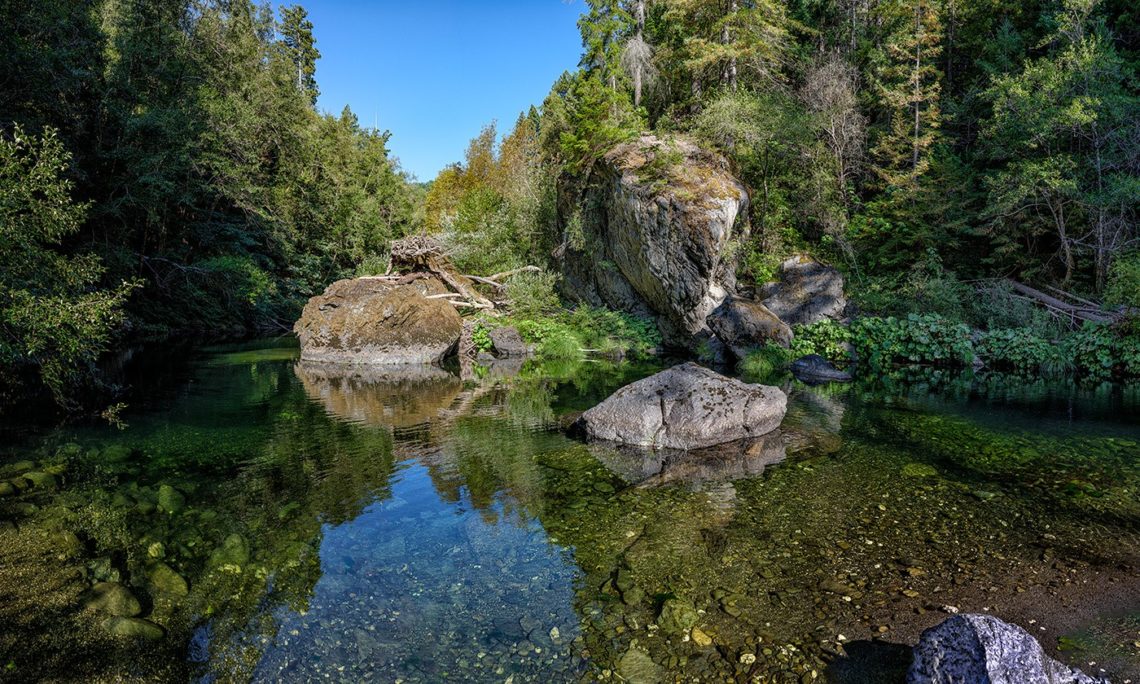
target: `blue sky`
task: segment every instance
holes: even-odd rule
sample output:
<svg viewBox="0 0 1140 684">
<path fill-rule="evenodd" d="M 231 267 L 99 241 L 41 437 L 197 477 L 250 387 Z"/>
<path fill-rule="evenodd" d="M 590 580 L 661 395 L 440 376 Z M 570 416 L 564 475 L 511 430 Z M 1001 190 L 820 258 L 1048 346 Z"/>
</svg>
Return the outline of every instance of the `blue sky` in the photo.
<svg viewBox="0 0 1140 684">
<path fill-rule="evenodd" d="M 321 92 L 318 107 L 337 114 L 348 104 L 364 125 L 392 131 L 390 147 L 405 169 L 422 181 L 430 181 L 443 166 L 461 159 L 467 143 L 487 122 L 498 120 L 500 132 L 512 126 L 519 112 L 542 102 L 559 73 L 576 68 L 581 49 L 576 22 L 585 5 L 581 0 L 300 0 L 309 12 L 321 57 L 316 69 Z"/>
</svg>

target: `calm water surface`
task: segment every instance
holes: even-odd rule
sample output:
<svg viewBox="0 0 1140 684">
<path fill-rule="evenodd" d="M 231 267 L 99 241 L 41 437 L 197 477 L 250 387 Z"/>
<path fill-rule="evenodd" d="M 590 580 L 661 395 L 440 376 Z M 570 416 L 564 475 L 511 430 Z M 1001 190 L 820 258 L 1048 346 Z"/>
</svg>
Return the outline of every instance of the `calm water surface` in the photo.
<svg viewBox="0 0 1140 684">
<path fill-rule="evenodd" d="M 466 378 L 442 369 L 349 374 L 298 363 L 291 344 L 264 343 L 144 358 L 135 363 L 137 393 L 120 429 L 103 424 L 44 429 L 9 423 L 0 446 L 0 678 L 16 681 L 596 681 L 899 681 L 917 634 L 956 610 L 993 613 L 1031 629 L 1053 655 L 1123 682 L 1140 671 L 1140 388 L 1106 386 L 1086 388 L 910 371 L 845 387 L 811 388 L 789 382 L 789 417 L 774 435 L 697 454 L 651 453 L 580 444 L 562 434 L 567 418 L 657 367 L 595 362 L 480 368 Z M 138 605 L 95 603 L 91 588 L 127 587 Z M 111 632 L 154 628 L 164 634 L 124 638 Z M 110 615 L 137 613 L 143 625 Z"/>
</svg>

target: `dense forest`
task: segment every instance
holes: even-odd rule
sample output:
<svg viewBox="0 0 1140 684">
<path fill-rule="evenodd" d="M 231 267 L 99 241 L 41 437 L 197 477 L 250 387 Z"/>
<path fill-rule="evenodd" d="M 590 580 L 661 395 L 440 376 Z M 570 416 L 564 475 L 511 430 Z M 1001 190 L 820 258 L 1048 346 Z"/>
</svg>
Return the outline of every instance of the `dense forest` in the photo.
<svg viewBox="0 0 1140 684">
<path fill-rule="evenodd" d="M 101 355 L 130 341 L 190 333 L 217 337 L 288 328 L 304 300 L 341 276 L 385 271 L 390 240 L 418 231 L 439 234 L 466 273 L 490 273 L 529 264 L 548 266 L 580 219 L 561 202 L 605 151 L 646 131 L 693 138 L 723 153 L 751 192 L 751 240 L 739 249 L 745 277 L 764 283 L 789 253 L 809 252 L 844 269 L 862 310 L 885 314 L 932 313 L 979 327 L 1033 328 L 1048 339 L 1050 322 L 1025 309 L 1002 305 L 999 276 L 1062 289 L 1125 311 L 1140 305 L 1140 93 L 1140 8 L 1127 0 L 588 0 L 579 25 L 584 47 L 579 70 L 561 75 L 544 102 L 523 114 L 504 138 L 492 123 L 470 144 L 463 161 L 445 170 L 424 190 L 406 177 L 387 150 L 388 133 L 363 127 L 349 109 L 336 116 L 316 111 L 318 46 L 303 8 L 255 5 L 247 0 L 100 0 L 89 2 L 0 0 L 0 51 L 7 65 L 0 85 L 0 390 L 11 400 L 22 387 L 42 383 L 66 406 L 106 403 L 113 394 L 94 369 Z M 554 300 L 555 276 L 526 278 L 513 295 L 539 313 Z"/>
<path fill-rule="evenodd" d="M 315 65 L 319 55 L 305 10 L 295 6 L 278 11 L 241 0 L 105 0 L 97 2 L 3 0 L 0 51 L 7 65 L 0 87 L 0 360 L 9 397 L 38 375 L 62 404 L 106 401 L 107 393 L 93 367 L 101 353 L 128 340 L 161 339 L 177 332 L 219 337 L 290 326 L 302 300 L 339 277 L 378 267 L 390 239 L 408 232 L 416 223 L 417 194 L 387 150 L 388 133 L 362 127 L 351 110 L 336 116 L 316 112 Z"/>
</svg>

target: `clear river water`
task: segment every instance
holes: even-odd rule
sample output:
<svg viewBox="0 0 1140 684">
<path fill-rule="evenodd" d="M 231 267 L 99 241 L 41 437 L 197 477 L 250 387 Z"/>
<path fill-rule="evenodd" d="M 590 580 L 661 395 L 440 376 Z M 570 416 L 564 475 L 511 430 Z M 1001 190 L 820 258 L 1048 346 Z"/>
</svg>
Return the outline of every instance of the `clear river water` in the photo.
<svg viewBox="0 0 1140 684">
<path fill-rule="evenodd" d="M 813 388 L 779 377 L 791 400 L 783 427 L 762 439 L 694 453 L 654 453 L 581 443 L 565 435 L 566 423 L 619 387 L 660 369 L 661 362 L 528 363 L 398 374 L 379 371 L 344 372 L 300 363 L 295 343 L 270 341 L 239 346 L 150 352 L 129 364 L 132 398 L 119 427 L 102 422 L 47 427 L 26 421 L 0 425 L 0 681 L 415 682 L 903 681 L 911 647 L 922 631 L 957 611 L 989 612 L 1029 629 L 1052 655 L 1117 682 L 1140 681 L 1140 387 L 1055 385 L 1033 380 L 908 371 L 846 385 Z"/>
</svg>

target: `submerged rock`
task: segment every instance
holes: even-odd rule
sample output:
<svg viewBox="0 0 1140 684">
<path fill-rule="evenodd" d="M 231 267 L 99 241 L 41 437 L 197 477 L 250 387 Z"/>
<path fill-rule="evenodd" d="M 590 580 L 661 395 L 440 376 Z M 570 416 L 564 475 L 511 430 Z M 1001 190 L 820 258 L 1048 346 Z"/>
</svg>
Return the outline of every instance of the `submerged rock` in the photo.
<svg viewBox="0 0 1140 684">
<path fill-rule="evenodd" d="M 779 388 L 744 383 L 690 362 L 671 368 L 622 388 L 600 404 L 585 412 L 577 425 L 589 438 L 645 447 L 679 449 L 695 449 L 766 434 L 779 426 L 786 412 L 787 398 Z"/>
<path fill-rule="evenodd" d="M 303 360 L 340 363 L 393 365 L 437 363 L 453 353 L 462 331 L 462 319 L 454 307 L 443 299 L 429 299 L 430 296 L 446 293 L 446 288 L 435 278 L 423 278 L 401 285 L 375 279 L 361 278 L 335 282 L 321 295 L 309 300 L 293 329 L 301 341 Z"/>
<path fill-rule="evenodd" d="M 735 288 L 735 269 L 726 249 L 730 242 L 747 236 L 748 193 L 744 185 L 729 172 L 727 161 L 684 139 L 666 140 L 644 134 L 640 139 L 616 146 L 593 166 L 582 195 L 563 187 L 560 211 L 565 218 L 580 216 L 580 234 L 570 237 L 561 260 L 567 294 L 588 302 L 655 318 L 666 345 L 691 348 L 702 333 L 707 333 L 706 318 Z"/>
<path fill-rule="evenodd" d="M 695 626 L 700 616 L 690 602 L 677 598 L 670 598 L 663 603 L 657 619 L 658 626 L 667 634 L 681 634 L 686 633 Z"/>
<path fill-rule="evenodd" d="M 727 345 L 737 359 L 743 359 L 751 349 L 761 347 L 770 341 L 786 348 L 790 345 L 793 337 L 791 328 L 761 303 L 736 297 L 727 297 L 724 302 L 710 313 L 707 320 L 709 326 L 719 339 Z"/>
<path fill-rule="evenodd" d="M 797 256 L 784 261 L 780 268 L 779 281 L 766 284 L 761 291 L 762 303 L 774 314 L 789 325 L 805 325 L 825 319 L 838 319 L 843 317 L 847 304 L 844 289 L 844 280 L 839 271 L 805 256 Z"/>
<path fill-rule="evenodd" d="M 631 646 L 622 657 L 618 663 L 617 670 L 622 679 L 633 684 L 657 684 L 664 681 L 665 673 L 664 668 L 657 664 L 645 651 Z"/>
<path fill-rule="evenodd" d="M 183 494 L 173 487 L 169 485 L 164 484 L 159 487 L 157 498 L 158 507 L 164 512 L 171 514 L 179 514 L 185 507 L 185 498 Z"/>
<path fill-rule="evenodd" d="M 125 638 L 136 638 L 151 641 L 161 640 L 165 634 L 163 628 L 156 624 L 147 620 L 135 617 L 123 617 L 117 616 L 109 618 L 102 623 L 103 628 L 112 635 Z"/>
<path fill-rule="evenodd" d="M 214 567 L 220 567 L 228 565 L 240 567 L 248 563 L 250 558 L 250 553 L 247 542 L 241 534 L 233 533 L 226 538 L 221 546 L 212 552 L 209 564 Z"/>
<path fill-rule="evenodd" d="M 53 490 L 58 488 L 58 482 L 55 476 L 49 473 L 37 471 L 26 472 L 22 477 L 29 482 L 36 488 Z"/>
<path fill-rule="evenodd" d="M 965 682 L 984 682 L 990 684 L 1107 684 L 1107 679 L 1090 677 L 1049 657 L 1035 639 L 1023 629 L 989 615 L 961 614 L 952 617 L 923 633 L 914 651 L 914 660 L 907 676 L 907 684 L 959 684 Z"/>
<path fill-rule="evenodd" d="M 89 609 L 100 611 L 113 616 L 126 617 L 133 617 L 138 615 L 143 611 L 140 603 L 130 590 L 120 584 L 112 582 L 100 582 L 95 584 L 84 601 L 84 605 Z"/>
<path fill-rule="evenodd" d="M 171 567 L 165 563 L 157 562 L 147 571 L 151 589 L 160 594 L 171 596 L 180 597 L 188 595 L 189 589 L 187 581 Z"/>
<path fill-rule="evenodd" d="M 852 381 L 852 375 L 835 367 L 832 363 L 823 357 L 815 354 L 811 354 L 800 358 L 790 364 L 790 370 L 797 379 L 809 385 L 817 385 L 835 382 L 848 382 Z"/>
</svg>

